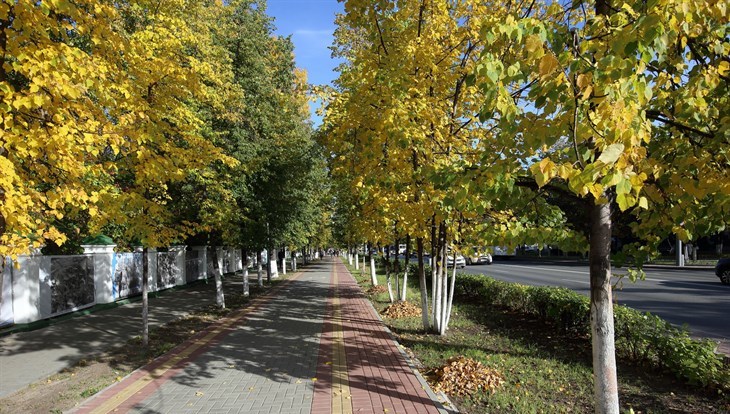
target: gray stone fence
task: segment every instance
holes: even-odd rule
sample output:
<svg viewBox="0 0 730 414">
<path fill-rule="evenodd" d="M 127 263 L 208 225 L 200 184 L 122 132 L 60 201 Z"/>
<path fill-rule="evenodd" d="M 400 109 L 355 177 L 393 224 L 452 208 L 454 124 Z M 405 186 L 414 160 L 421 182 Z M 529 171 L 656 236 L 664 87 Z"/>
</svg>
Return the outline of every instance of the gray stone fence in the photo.
<svg viewBox="0 0 730 414">
<path fill-rule="evenodd" d="M 143 255 L 141 247 L 134 252 L 114 252 L 115 245 L 86 245 L 84 255 L 50 256 L 42 255 L 39 251 L 20 256 L 13 262 L 8 258 L 0 276 L 0 328 L 15 324 L 25 324 L 72 312 L 98 304 L 111 303 L 131 296 L 140 295 L 142 291 Z M 210 252 L 213 247 L 199 246 L 173 246 L 164 251 L 148 248 L 148 268 L 149 290 L 154 292 L 189 283 L 213 276 L 214 266 Z M 219 268 L 224 274 L 242 270 L 241 249 L 216 246 Z"/>
</svg>

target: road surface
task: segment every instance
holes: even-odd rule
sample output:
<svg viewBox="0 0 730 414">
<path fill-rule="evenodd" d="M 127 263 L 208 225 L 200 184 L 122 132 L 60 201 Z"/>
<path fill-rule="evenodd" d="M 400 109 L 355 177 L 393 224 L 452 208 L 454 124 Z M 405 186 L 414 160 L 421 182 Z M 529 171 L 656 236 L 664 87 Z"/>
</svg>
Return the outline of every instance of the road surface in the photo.
<svg viewBox="0 0 730 414">
<path fill-rule="evenodd" d="M 711 338 L 722 342 L 721 349 L 725 354 L 730 354 L 730 286 L 722 285 L 712 270 L 686 270 L 674 268 L 646 268 L 646 280 L 632 283 L 625 277 L 621 286 L 614 290 L 614 296 L 618 303 L 637 309 L 655 314 L 676 325 L 686 324 L 694 336 Z M 462 270 L 466 273 L 483 274 L 501 280 L 539 286 L 560 286 L 569 288 L 584 295 L 589 296 L 589 270 L 587 264 L 553 263 L 523 261 L 497 260 L 491 265 L 472 265 Z M 613 268 L 614 274 L 625 274 L 626 268 Z"/>
</svg>

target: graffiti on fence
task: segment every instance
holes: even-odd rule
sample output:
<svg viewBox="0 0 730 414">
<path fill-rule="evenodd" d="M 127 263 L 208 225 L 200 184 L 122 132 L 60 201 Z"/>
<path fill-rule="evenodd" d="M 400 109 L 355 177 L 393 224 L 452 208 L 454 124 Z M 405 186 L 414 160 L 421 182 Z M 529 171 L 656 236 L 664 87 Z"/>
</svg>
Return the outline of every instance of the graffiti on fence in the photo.
<svg viewBox="0 0 730 414">
<path fill-rule="evenodd" d="M 178 253 L 174 252 L 160 252 L 158 255 L 157 280 L 157 285 L 158 289 L 163 289 L 171 287 L 176 284 L 177 277 L 182 270 L 178 268 L 176 258 Z"/>
<path fill-rule="evenodd" d="M 114 259 L 113 267 L 114 271 L 113 282 L 113 298 L 118 299 L 141 294 L 142 290 L 143 264 L 143 257 L 142 253 L 116 253 Z"/>
<path fill-rule="evenodd" d="M 50 273 L 45 280 L 45 284 L 50 286 L 51 306 L 51 315 L 69 312 L 74 310 L 93 305 L 95 301 L 94 268 L 92 256 L 60 256 L 50 258 Z"/>
</svg>

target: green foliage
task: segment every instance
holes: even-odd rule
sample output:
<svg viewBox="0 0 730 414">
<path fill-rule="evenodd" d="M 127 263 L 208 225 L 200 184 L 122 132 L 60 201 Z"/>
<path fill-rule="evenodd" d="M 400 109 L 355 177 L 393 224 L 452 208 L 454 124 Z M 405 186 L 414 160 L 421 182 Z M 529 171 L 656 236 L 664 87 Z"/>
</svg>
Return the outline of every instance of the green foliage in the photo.
<svg viewBox="0 0 730 414">
<path fill-rule="evenodd" d="M 686 329 L 675 327 L 657 316 L 618 305 L 614 310 L 616 345 L 617 354 L 624 358 L 665 370 L 692 384 L 715 388 L 726 391 L 730 390 L 730 369 L 724 365 L 720 356 L 715 353 L 716 344 L 711 341 L 692 339 Z M 458 274 L 455 294 L 462 299 L 484 302 L 513 311 L 536 316 L 564 331 L 568 330 L 583 335 L 590 335 L 590 310 L 588 298 L 565 288 L 527 286 L 497 280 L 479 275 Z"/>
</svg>

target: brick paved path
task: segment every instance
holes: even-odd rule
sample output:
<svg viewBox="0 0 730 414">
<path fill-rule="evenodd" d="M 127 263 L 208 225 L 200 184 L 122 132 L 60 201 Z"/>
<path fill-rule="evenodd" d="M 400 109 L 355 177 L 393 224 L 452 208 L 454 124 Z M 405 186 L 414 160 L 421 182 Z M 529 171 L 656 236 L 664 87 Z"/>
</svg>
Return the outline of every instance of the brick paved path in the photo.
<svg viewBox="0 0 730 414">
<path fill-rule="evenodd" d="M 275 291 L 206 331 L 86 402 L 78 409 L 78 413 L 134 412 L 139 413 L 363 413 L 439 413 L 434 395 L 412 370 L 345 267 L 335 258 L 310 266 Z"/>
</svg>

